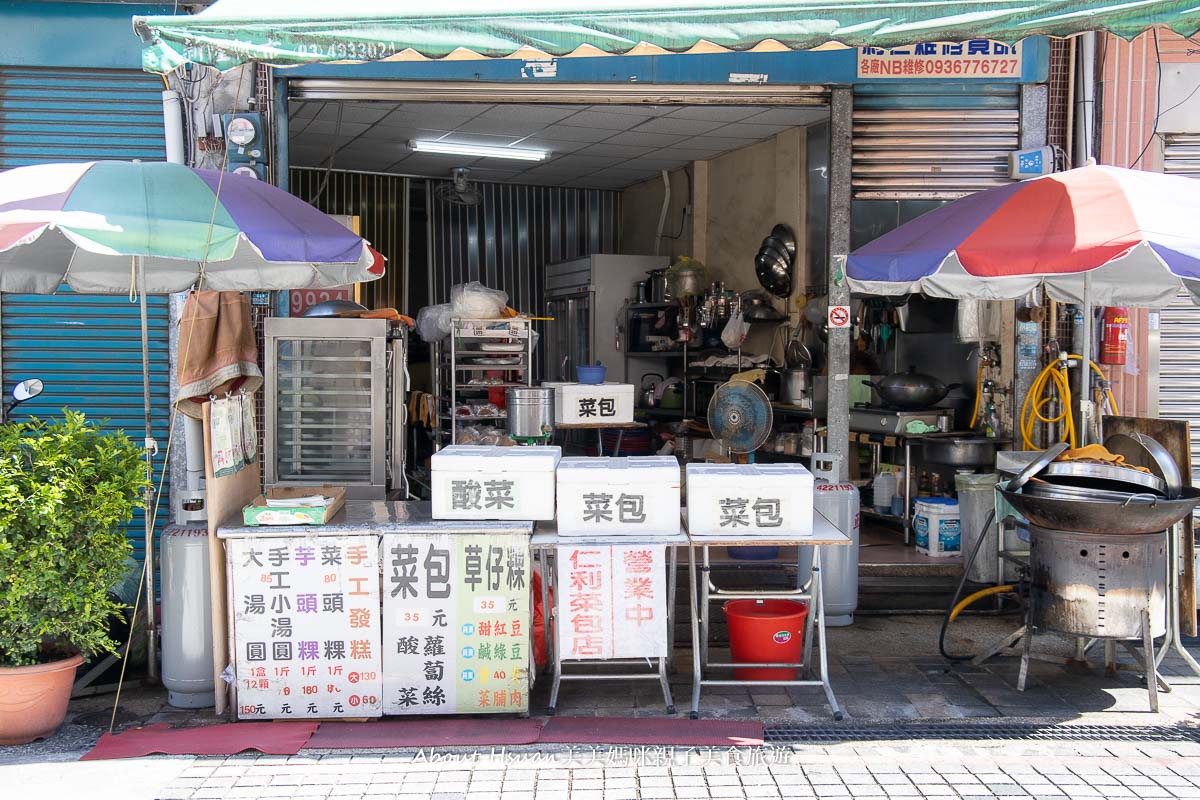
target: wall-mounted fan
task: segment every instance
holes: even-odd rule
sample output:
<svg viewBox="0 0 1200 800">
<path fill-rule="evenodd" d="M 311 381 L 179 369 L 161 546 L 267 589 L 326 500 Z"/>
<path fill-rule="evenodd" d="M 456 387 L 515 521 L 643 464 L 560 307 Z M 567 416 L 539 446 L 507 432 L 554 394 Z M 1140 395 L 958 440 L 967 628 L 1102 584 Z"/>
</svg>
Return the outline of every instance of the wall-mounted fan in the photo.
<svg viewBox="0 0 1200 800">
<path fill-rule="evenodd" d="M 482 194 L 469 179 L 469 168 L 459 167 L 451 170 L 451 179 L 449 183 L 439 183 L 435 186 L 434 193 L 438 200 L 450 204 L 464 206 L 476 206 L 482 201 Z"/>
</svg>

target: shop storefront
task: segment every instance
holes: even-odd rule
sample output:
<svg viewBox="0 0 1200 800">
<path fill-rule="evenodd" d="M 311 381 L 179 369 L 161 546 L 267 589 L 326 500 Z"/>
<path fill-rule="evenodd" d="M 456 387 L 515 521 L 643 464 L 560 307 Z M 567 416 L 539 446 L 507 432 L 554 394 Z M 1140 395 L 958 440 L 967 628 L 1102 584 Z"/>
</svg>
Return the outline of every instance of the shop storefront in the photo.
<svg viewBox="0 0 1200 800">
<path fill-rule="evenodd" d="M 235 18 L 211 22 L 233 38 L 203 44 L 185 22 L 140 21 L 148 67 L 171 75 L 188 58 L 228 68 L 256 56 L 293 69 L 247 70 L 220 110 L 230 117 L 197 141 L 224 154 L 226 168 L 271 179 L 320 207 L 342 201 L 326 194 L 352 184 L 356 199 L 335 211 L 367 219 L 400 212 L 389 260 L 402 275 L 370 303 L 413 315 L 428 351 L 429 374 L 402 381 L 397 361 L 342 394 L 384 393 L 389 433 L 354 429 L 338 436 L 386 439 L 394 454 L 415 430 L 407 477 L 393 473 L 377 498 L 359 498 L 323 532 L 242 527 L 237 511 L 258 492 L 255 469 L 208 498 L 213 541 L 214 667 L 233 662 L 239 716 L 371 716 L 454 703 L 454 709 L 527 711 L 538 615 L 514 578 L 514 564 L 541 563 L 543 638 L 555 685 L 569 679 L 563 661 L 659 659 L 658 671 L 625 678 L 662 679 L 665 704 L 674 703 L 665 679 L 671 649 L 649 634 L 626 654 L 616 629 L 592 630 L 585 605 L 623 612 L 640 607 L 611 593 L 650 563 L 654 624 L 674 613 L 657 578 L 680 578 L 666 551 L 687 555 L 696 714 L 708 668 L 754 669 L 745 663 L 708 663 L 709 601 L 755 599 L 711 585 L 709 571 L 802 550 L 782 566 L 786 584 L 756 599 L 814 606 L 796 625 L 798 650 L 764 662 L 787 684 L 821 686 L 833 716 L 841 717 L 825 665 L 825 592 L 855 595 L 859 576 L 958 578 L 964 548 L 951 507 L 957 472 L 989 472 L 998 443 L 1018 434 L 1017 386 L 1038 372 L 1043 318 L 1027 303 L 982 304 L 850 297 L 837 257 L 948 201 L 1056 167 L 1047 139 L 1049 40 L 1036 34 L 1010 44 L 931 25 L 937 41 L 911 44 L 882 36 L 859 47 L 805 50 L 803 36 L 659 46 L 656 25 L 641 20 L 642 46 L 601 48 L 541 30 L 538 49 L 505 18 L 492 26 L 493 42 L 465 22 L 435 42 L 349 40 L 348 49 L 281 27 L 261 42 L 262 31 Z M 689 469 L 714 460 L 731 468 L 729 482 L 688 500 L 688 510 L 719 499 L 714 531 L 672 516 L 671 530 L 622 540 L 619 522 L 644 522 L 646 497 L 627 489 L 629 476 L 603 475 L 579 512 L 599 535 L 572 543 L 563 529 L 564 465 L 553 435 L 567 452 L 636 458 L 592 464 L 615 473 L 671 455 Z M 341 651 L 362 661 L 353 690 L 333 680 L 303 709 L 269 693 L 298 650 L 264 609 L 271 598 L 242 589 L 260 583 L 314 612 L 321 580 L 361 595 L 357 618 L 376 639 L 330 623 L 328 638 L 304 639 L 307 668 L 335 676 Z M 281 446 L 264 451 L 267 484 L 278 459 L 304 460 L 318 445 L 282 435 L 313 425 L 302 399 L 275 417 Z M 303 590 L 285 584 L 301 557 L 311 567 L 324 537 L 354 539 L 329 546 L 342 558 L 359 546 L 380 561 L 306 576 Z M 318 347 L 282 360 L 324 359 L 338 368 L 270 374 L 334 396 L 347 365 Z M 933 454 L 942 435 L 982 429 L 988 455 Z M 518 428 L 515 390 L 533 390 L 546 379 L 537 413 L 551 416 L 542 428 Z M 798 519 L 785 524 L 781 500 L 764 488 L 776 474 L 788 477 L 780 496 L 804 498 Z M 428 626 L 454 606 L 454 657 Z M 547 587 L 594 579 L 595 594 L 566 601 Z M 578 371 L 598 360 L 616 388 L 586 382 Z M 338 483 L 309 455 L 307 482 Z M 508 636 L 519 620 L 526 654 L 514 658 Z M 536 501 L 516 494 L 521 481 L 544 480 Z M 363 190 L 368 177 L 395 190 L 386 200 Z M 436 537 L 451 519 L 459 537 L 452 548 Z M 921 394 L 917 401 L 889 401 L 890 389 Z M 814 496 L 808 458 L 826 479 Z M 433 511 L 405 503 L 410 485 Z M 447 442 L 480 444 L 485 450 L 438 449 Z M 858 540 L 858 518 L 864 510 L 874 515 Z M 792 631 L 780 629 L 774 642 L 792 645 Z M 331 706 L 346 691 L 356 708 Z M 797 680 L 799 666 L 814 668 L 812 680 Z M 837 622 L 853 621 L 854 597 Z M 413 603 L 388 604 L 411 589 Z M 306 63 L 361 58 L 372 63 Z"/>
</svg>

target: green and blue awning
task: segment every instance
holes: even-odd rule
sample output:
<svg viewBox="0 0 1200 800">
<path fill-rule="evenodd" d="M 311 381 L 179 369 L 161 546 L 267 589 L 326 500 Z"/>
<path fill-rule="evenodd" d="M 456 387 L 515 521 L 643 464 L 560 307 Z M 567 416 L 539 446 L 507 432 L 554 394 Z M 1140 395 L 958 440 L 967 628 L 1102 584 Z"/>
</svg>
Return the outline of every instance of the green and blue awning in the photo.
<svg viewBox="0 0 1200 800">
<path fill-rule="evenodd" d="M 189 61 L 227 69 L 248 61 L 287 66 L 324 62 L 356 62 L 435 59 L 530 58 L 802 50 L 833 46 L 893 48 L 916 42 L 963 41 L 982 37 L 1009 43 L 1034 35 L 1065 36 L 1101 29 L 1129 39 L 1152 26 L 1164 26 L 1187 37 L 1200 30 L 1200 3 L 1195 0 L 1112 0 L 1108 2 L 1065 2 L 1061 0 L 830 0 L 820 2 L 797 0 L 572 0 L 457 0 L 441 4 L 418 0 L 220 0 L 197 15 L 134 17 L 134 28 L 147 44 L 142 60 L 147 71 L 164 72 Z"/>
</svg>

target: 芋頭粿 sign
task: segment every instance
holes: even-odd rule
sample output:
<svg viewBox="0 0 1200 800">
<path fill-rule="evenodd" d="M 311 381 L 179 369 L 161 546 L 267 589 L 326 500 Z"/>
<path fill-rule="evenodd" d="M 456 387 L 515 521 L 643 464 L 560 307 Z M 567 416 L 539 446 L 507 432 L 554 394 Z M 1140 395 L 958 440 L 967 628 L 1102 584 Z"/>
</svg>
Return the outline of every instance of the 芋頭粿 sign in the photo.
<svg viewBox="0 0 1200 800">
<path fill-rule="evenodd" d="M 380 592 L 378 549 L 376 536 L 343 537 L 287 537 L 231 540 L 230 549 L 233 578 L 238 716 L 242 719 L 358 717 L 382 715 L 382 674 L 380 662 Z"/>
</svg>

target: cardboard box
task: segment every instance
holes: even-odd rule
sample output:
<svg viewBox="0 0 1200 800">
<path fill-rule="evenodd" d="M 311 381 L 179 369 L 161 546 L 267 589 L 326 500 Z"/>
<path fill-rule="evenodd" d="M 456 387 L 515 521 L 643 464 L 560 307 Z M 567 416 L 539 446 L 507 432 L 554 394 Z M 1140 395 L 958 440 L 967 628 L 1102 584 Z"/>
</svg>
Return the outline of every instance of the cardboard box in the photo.
<svg viewBox="0 0 1200 800">
<path fill-rule="evenodd" d="M 561 448 L 557 446 L 508 447 L 489 445 L 451 445 L 431 456 L 432 484 L 432 515 L 434 519 L 534 521 L 553 520 L 555 516 L 555 471 L 561 457 Z"/>
<path fill-rule="evenodd" d="M 564 458 L 559 462 L 557 473 L 558 533 L 563 536 L 600 534 L 677 535 L 680 529 L 681 472 L 678 462 L 674 456 L 638 457 Z"/>
<path fill-rule="evenodd" d="M 630 384 L 608 383 L 599 384 L 555 383 L 551 384 L 555 390 L 555 424 L 614 423 L 633 423 L 635 388 Z"/>
<path fill-rule="evenodd" d="M 772 535 L 811 536 L 813 532 L 814 478 L 806 468 L 799 464 L 717 464 L 689 463 L 686 467 L 686 489 L 688 530 L 691 535 L 748 536 L 768 537 Z"/>
<path fill-rule="evenodd" d="M 243 508 L 243 518 L 246 525 L 253 526 L 325 525 L 343 508 L 346 495 L 345 487 L 328 485 L 320 486 L 288 487 L 274 487 L 267 489 L 266 493 L 257 497 Z M 267 499 L 285 499 L 311 496 L 317 494 L 322 494 L 333 499 L 329 506 L 305 506 L 267 507 Z"/>
</svg>

